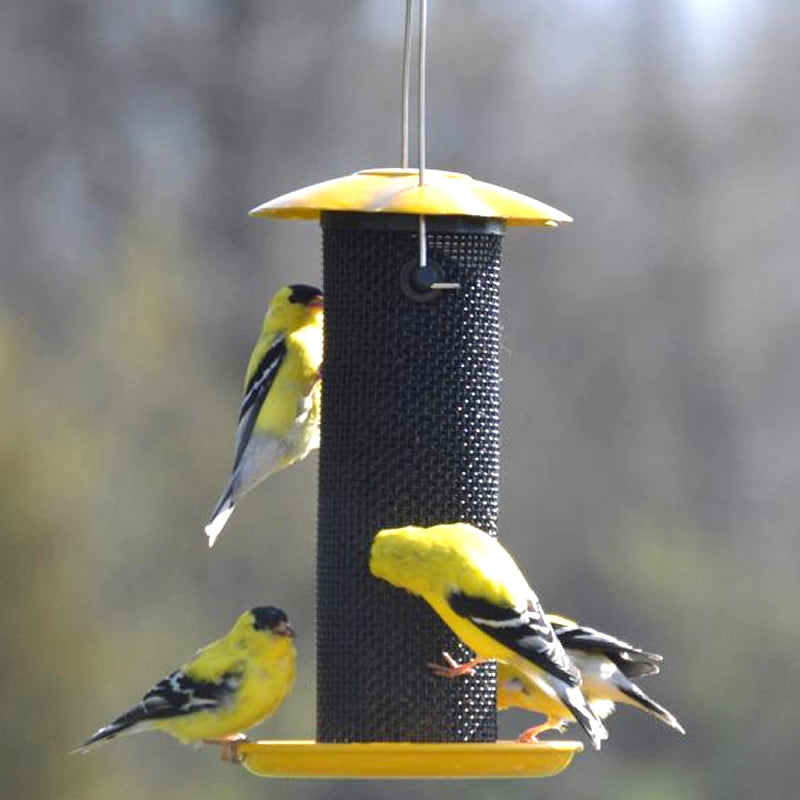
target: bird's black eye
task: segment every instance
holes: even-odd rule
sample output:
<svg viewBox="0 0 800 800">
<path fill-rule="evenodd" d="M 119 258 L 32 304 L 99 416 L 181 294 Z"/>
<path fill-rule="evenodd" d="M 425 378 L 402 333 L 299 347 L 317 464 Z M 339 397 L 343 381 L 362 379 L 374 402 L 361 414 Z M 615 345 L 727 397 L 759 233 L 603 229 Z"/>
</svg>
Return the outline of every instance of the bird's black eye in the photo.
<svg viewBox="0 0 800 800">
<path fill-rule="evenodd" d="M 268 607 L 257 607 L 250 610 L 254 618 L 254 630 L 270 630 L 282 623 L 287 623 L 288 619 L 286 613 L 279 608 L 266 606 Z"/>
<path fill-rule="evenodd" d="M 289 286 L 291 293 L 289 297 L 290 302 L 304 305 L 308 305 L 314 300 L 323 296 L 321 290 L 313 286 L 301 284 L 294 284 Z"/>
</svg>

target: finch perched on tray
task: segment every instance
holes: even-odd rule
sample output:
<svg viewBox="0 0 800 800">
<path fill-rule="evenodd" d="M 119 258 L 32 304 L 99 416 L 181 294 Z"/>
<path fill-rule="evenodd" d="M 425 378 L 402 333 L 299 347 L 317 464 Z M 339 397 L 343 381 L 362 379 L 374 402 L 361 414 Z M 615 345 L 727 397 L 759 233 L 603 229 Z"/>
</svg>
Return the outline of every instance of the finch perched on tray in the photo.
<svg viewBox="0 0 800 800">
<path fill-rule="evenodd" d="M 513 665 L 546 696 L 550 713 L 576 717 L 597 750 L 608 733 L 581 693 L 581 674 L 570 660 L 546 618 L 536 595 L 509 554 L 496 539 L 463 522 L 423 528 L 411 526 L 380 531 L 371 546 L 370 569 L 372 574 L 423 598 L 463 642 L 475 651 L 477 657 L 467 664 L 431 665 L 435 673 L 450 678 L 469 672 L 476 664 L 493 659 Z"/>
<path fill-rule="evenodd" d="M 560 616 L 549 614 L 547 616 L 570 659 L 582 675 L 582 691 L 593 713 L 604 719 L 614 711 L 615 703 L 627 704 L 650 714 L 681 733 L 686 732 L 674 715 L 643 692 L 631 679 L 657 673 L 662 656 L 644 651 L 608 634 L 586 627 Z M 519 707 L 548 715 L 546 722 L 522 732 L 519 741 L 533 741 L 538 734 L 550 729 L 562 729 L 573 720 L 572 715 L 561 716 L 548 710 L 549 704 L 535 685 L 509 665 L 500 663 L 497 674 L 497 709 L 504 710 L 510 707 Z"/>
<path fill-rule="evenodd" d="M 95 732 L 76 752 L 84 752 L 119 735 L 148 730 L 160 730 L 170 734 L 185 744 L 212 741 L 222 742 L 255 725 L 274 713 L 291 690 L 294 681 L 296 654 L 292 640 L 294 633 L 283 610 L 272 607 L 257 607 L 243 613 L 228 634 L 199 650 L 192 659 L 153 686 L 138 704 Z"/>
</svg>

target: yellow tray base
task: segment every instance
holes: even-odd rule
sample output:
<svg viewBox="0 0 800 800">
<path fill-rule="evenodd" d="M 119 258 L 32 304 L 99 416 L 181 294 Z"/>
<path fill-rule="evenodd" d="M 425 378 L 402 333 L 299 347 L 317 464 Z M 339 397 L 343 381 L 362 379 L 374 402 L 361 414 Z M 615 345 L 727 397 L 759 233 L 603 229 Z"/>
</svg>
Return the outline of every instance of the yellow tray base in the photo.
<svg viewBox="0 0 800 800">
<path fill-rule="evenodd" d="M 528 743 L 501 741 L 490 743 L 436 743 L 428 744 L 383 742 L 375 743 L 320 743 L 306 740 L 286 741 L 261 741 L 236 743 L 235 753 L 245 768 L 262 777 L 349 779 L 423 779 L 427 778 L 470 779 L 546 777 L 556 775 L 567 767 L 575 754 L 583 750 L 582 743 L 575 741 L 555 741 Z"/>
</svg>

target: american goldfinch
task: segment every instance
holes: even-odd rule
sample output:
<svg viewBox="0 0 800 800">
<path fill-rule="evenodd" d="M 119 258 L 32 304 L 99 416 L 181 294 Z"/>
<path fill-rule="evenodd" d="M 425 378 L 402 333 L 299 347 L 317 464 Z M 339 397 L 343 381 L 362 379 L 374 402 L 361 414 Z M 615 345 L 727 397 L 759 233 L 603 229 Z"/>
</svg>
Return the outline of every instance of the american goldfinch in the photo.
<svg viewBox="0 0 800 800">
<path fill-rule="evenodd" d="M 283 610 L 272 607 L 257 607 L 243 613 L 227 635 L 199 650 L 189 662 L 160 681 L 147 692 L 138 704 L 95 732 L 77 751 L 84 752 L 119 735 L 154 729 L 167 732 L 185 744 L 232 739 L 241 731 L 254 726 L 273 713 L 291 690 L 295 675 L 296 652 L 292 640 L 294 633 Z"/>
<path fill-rule="evenodd" d="M 582 692 L 594 714 L 604 719 L 614 711 L 615 703 L 624 703 L 647 712 L 684 735 L 686 731 L 670 712 L 647 695 L 629 679 L 658 673 L 662 656 L 644 651 L 619 639 L 591 628 L 581 626 L 563 617 L 547 614 L 548 618 L 572 662 L 582 674 Z M 497 706 L 501 711 L 511 707 L 519 707 L 546 714 L 548 718 L 541 724 L 525 731 L 519 737 L 520 741 L 534 741 L 538 734 L 550 729 L 561 730 L 574 719 L 570 716 L 554 715 L 543 706 L 541 694 L 537 687 L 509 665 L 499 664 L 497 675 Z"/>
<path fill-rule="evenodd" d="M 284 287 L 275 294 L 264 317 L 261 334 L 251 354 L 244 381 L 244 392 L 236 435 L 232 475 L 205 529 L 211 547 L 221 532 L 240 498 L 270 475 L 302 459 L 319 445 L 320 397 L 320 371 L 323 339 L 322 326 L 323 297 L 320 290 L 312 286 L 295 284 Z"/>
<path fill-rule="evenodd" d="M 581 678 L 547 620 L 536 596 L 510 555 L 497 540 L 468 524 L 456 523 L 423 528 L 411 526 L 380 531 L 371 546 L 370 569 L 372 574 L 423 598 L 464 643 L 475 651 L 477 657 L 466 664 L 446 667 L 431 665 L 437 674 L 450 678 L 468 672 L 477 664 L 494 659 L 513 665 L 547 697 L 548 714 L 576 717 L 597 750 L 608 734 L 601 721 L 589 707 L 581 691 Z"/>
</svg>

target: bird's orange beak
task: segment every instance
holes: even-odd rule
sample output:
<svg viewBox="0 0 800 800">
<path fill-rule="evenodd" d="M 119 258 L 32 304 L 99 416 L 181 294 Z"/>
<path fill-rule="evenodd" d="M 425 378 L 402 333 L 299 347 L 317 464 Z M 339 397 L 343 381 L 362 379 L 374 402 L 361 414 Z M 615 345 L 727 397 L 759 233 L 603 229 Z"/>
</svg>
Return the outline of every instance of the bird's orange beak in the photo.
<svg viewBox="0 0 800 800">
<path fill-rule="evenodd" d="M 280 622 L 276 627 L 271 630 L 277 635 L 285 636 L 291 638 L 295 638 L 295 632 L 289 623 L 284 622 Z"/>
<path fill-rule="evenodd" d="M 308 307 L 315 310 L 319 311 L 323 310 L 324 305 L 323 304 L 323 298 L 324 297 L 320 296 L 315 297 L 309 302 Z"/>
</svg>

